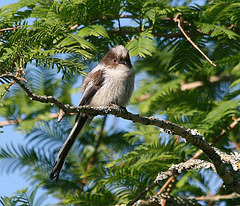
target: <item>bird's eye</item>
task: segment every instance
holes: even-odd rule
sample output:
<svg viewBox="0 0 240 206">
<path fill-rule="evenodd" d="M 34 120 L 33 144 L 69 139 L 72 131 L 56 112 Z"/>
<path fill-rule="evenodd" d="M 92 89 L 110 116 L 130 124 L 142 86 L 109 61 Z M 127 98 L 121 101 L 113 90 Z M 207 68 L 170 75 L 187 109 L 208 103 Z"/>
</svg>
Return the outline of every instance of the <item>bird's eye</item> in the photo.
<svg viewBox="0 0 240 206">
<path fill-rule="evenodd" d="M 113 60 L 116 64 L 117 60 L 115 57 Z"/>
</svg>

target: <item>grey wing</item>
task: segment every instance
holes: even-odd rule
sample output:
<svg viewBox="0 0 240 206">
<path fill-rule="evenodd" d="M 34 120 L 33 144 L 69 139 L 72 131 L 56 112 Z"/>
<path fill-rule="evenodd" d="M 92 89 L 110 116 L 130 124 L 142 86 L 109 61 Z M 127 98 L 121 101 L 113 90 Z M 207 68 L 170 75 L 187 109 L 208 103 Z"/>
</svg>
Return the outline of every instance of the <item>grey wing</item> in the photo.
<svg viewBox="0 0 240 206">
<path fill-rule="evenodd" d="M 82 97 L 80 101 L 79 106 L 87 105 L 95 94 L 99 89 L 102 85 L 103 81 L 104 81 L 103 70 L 98 70 L 97 72 L 91 73 L 86 77 L 85 81 L 83 81 L 83 92 Z"/>
<path fill-rule="evenodd" d="M 97 87 L 91 82 L 89 82 L 84 91 L 82 95 L 82 97 L 80 101 L 79 106 L 87 105 L 92 98 L 95 94 L 97 91 Z"/>
<path fill-rule="evenodd" d="M 98 71 L 93 73 L 89 73 L 84 80 L 83 83 L 82 87 L 84 91 L 83 92 L 82 97 L 80 101 L 79 106 L 88 105 L 92 98 L 102 85 L 103 81 L 104 81 L 103 70 L 98 70 Z M 81 114 L 77 114 L 75 121 L 77 121 L 77 120 Z"/>
</svg>

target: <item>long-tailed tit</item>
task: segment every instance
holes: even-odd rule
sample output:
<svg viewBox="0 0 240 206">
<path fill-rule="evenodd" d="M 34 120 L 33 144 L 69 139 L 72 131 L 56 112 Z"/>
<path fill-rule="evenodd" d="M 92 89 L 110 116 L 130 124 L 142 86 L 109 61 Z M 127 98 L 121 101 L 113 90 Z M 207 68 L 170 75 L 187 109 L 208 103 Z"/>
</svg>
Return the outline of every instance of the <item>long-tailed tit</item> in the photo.
<svg viewBox="0 0 240 206">
<path fill-rule="evenodd" d="M 133 68 L 130 59 L 128 51 L 123 45 L 119 45 L 114 47 L 105 55 L 97 66 L 90 72 L 88 74 L 83 81 L 81 88 L 83 93 L 79 105 L 80 106 L 86 105 L 98 107 L 99 106 L 106 106 L 114 104 L 118 106 L 125 107 L 128 103 L 131 97 L 133 91 L 134 85 L 134 79 L 135 77 Z M 77 114 L 76 121 L 69 135 L 60 150 L 57 156 L 57 159 L 53 168 L 50 175 L 50 179 L 58 179 L 61 171 L 66 160 L 68 154 L 70 150 L 77 138 L 82 129 L 86 124 L 90 123 L 93 118 L 91 115 L 85 114 Z"/>
</svg>

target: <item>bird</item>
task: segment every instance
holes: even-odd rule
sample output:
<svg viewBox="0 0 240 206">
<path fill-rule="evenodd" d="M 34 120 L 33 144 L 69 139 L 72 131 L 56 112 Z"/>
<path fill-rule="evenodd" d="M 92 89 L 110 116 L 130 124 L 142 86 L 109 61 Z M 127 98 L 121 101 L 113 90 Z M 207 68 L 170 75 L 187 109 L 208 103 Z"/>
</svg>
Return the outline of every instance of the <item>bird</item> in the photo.
<svg viewBox="0 0 240 206">
<path fill-rule="evenodd" d="M 118 45 L 111 48 L 107 54 L 102 58 L 98 65 L 89 72 L 83 80 L 81 87 L 82 96 L 80 101 L 79 106 L 83 106 L 85 105 L 93 107 L 106 106 L 116 106 L 121 108 L 125 108 L 129 102 L 133 92 L 134 87 L 135 75 L 133 67 L 130 58 L 129 51 L 122 45 Z M 71 149 L 79 134 L 82 130 L 84 126 L 90 123 L 94 117 L 94 116 L 83 113 L 79 113 L 81 114 L 77 114 L 74 126 L 59 151 L 57 156 L 56 161 L 50 174 L 50 180 L 54 179 L 58 180 L 61 171 L 65 163 L 67 156 Z"/>
</svg>

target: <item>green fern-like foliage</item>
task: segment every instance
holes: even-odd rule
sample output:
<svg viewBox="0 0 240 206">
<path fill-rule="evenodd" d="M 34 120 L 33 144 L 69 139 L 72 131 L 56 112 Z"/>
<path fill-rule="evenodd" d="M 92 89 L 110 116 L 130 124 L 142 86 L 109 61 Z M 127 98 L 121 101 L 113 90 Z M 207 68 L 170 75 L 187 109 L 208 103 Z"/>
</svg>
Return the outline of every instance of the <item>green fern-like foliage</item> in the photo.
<svg viewBox="0 0 240 206">
<path fill-rule="evenodd" d="M 112 46 L 124 44 L 129 50 L 136 75 L 136 86 L 129 109 L 135 113 L 147 116 L 155 116 L 168 120 L 186 128 L 197 129 L 208 142 L 225 152 L 239 152 L 239 128 L 240 62 L 240 38 L 240 5 L 238 1 L 226 1 L 222 0 L 201 2 L 201 6 L 185 0 L 179 7 L 176 1 L 138 0 L 100 0 L 81 1 L 77 0 L 42 1 L 38 0 L 19 0 L 19 2 L 0 8 L 0 74 L 12 74 L 28 81 L 22 82 L 35 94 L 53 96 L 65 104 L 75 103 L 75 97 L 84 75 L 91 70 Z M 180 137 L 170 134 L 161 133 L 158 128 L 136 124 L 110 117 L 98 117 L 84 129 L 70 152 L 58 182 L 52 181 L 48 178 L 59 149 L 68 135 L 74 122 L 75 115 L 68 115 L 58 124 L 54 118 L 58 115 L 59 109 L 49 104 L 44 104 L 30 100 L 21 88 L 10 79 L 11 78 L 0 78 L 0 114 L 2 119 L 15 123 L 16 130 L 24 134 L 24 144 L 0 145 L 0 171 L 12 174 L 18 170 L 31 182 L 31 189 L 37 185 L 58 199 L 61 205 L 113 205 L 126 204 L 137 196 L 154 181 L 158 173 L 167 170 L 170 166 L 190 159 L 198 150 Z M 176 177 L 168 190 L 170 195 L 184 198 L 212 195 L 223 195 L 232 193 L 222 186 L 211 169 L 202 169 L 198 171 L 184 171 Z M 36 201 L 35 191 L 24 190 L 11 197 L 1 197 L 1 203 L 7 205 L 19 204 L 32 205 L 40 205 L 41 201 Z M 180 13 L 182 18 L 181 26 L 189 37 L 217 66 L 211 65 L 196 48 L 183 35 L 173 18 Z M 237 205 L 237 199 L 214 201 L 214 205 Z M 166 181 L 162 181 L 146 194 L 143 199 L 158 192 Z M 197 158 L 210 161 L 203 153 Z M 233 174 L 239 178 L 238 171 Z M 6 129 L 1 127 L 1 132 Z"/>
<path fill-rule="evenodd" d="M 39 206 L 43 205 L 43 204 L 46 199 L 46 195 L 44 194 L 43 194 L 36 198 L 37 189 L 38 189 L 37 187 L 31 190 L 27 188 L 23 190 L 19 191 L 16 192 L 13 196 L 9 197 L 1 197 L 0 199 L 0 203 L 5 206 L 18 205 L 24 205 L 29 206 L 34 205 Z"/>
</svg>

